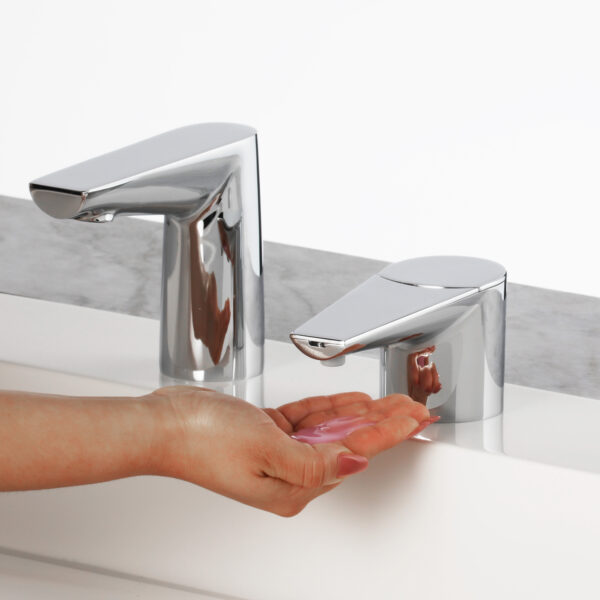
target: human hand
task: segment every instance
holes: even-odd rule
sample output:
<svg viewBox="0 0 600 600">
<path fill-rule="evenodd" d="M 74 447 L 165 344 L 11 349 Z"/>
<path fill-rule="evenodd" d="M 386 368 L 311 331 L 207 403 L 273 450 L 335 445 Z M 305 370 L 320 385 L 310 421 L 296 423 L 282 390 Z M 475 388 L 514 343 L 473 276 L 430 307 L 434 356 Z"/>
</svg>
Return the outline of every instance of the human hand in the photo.
<svg viewBox="0 0 600 600">
<path fill-rule="evenodd" d="M 309 398 L 273 409 L 259 409 L 243 400 L 205 389 L 186 386 L 173 386 L 157 390 L 146 398 L 158 406 L 161 422 L 155 473 L 189 481 L 244 503 L 285 516 L 295 515 L 313 499 L 337 486 L 346 476 L 364 469 L 370 458 L 415 434 L 431 422 L 427 408 L 406 396 L 394 395 L 374 401 L 368 395 L 356 392 Z M 339 441 L 313 445 L 306 444 L 290 437 L 294 432 L 336 418 L 349 416 L 359 417 L 372 424 L 360 428 Z"/>
</svg>

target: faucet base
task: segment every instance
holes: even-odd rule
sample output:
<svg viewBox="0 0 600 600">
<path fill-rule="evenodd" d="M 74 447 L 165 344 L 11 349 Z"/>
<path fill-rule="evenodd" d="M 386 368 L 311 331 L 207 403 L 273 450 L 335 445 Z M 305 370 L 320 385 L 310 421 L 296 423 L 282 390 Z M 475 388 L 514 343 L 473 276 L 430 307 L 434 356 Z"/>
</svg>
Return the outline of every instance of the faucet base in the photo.
<svg viewBox="0 0 600 600">
<path fill-rule="evenodd" d="M 416 336 L 411 339 L 382 347 L 381 354 L 380 387 L 382 396 L 397 393 L 404 394 L 425 405 L 434 416 L 440 416 L 442 423 L 455 423 L 481 420 L 496 416 L 502 412 L 504 375 L 504 333 L 505 311 L 504 283 L 476 295 L 466 306 L 460 306 L 463 314 L 447 328 L 433 335 Z"/>
</svg>

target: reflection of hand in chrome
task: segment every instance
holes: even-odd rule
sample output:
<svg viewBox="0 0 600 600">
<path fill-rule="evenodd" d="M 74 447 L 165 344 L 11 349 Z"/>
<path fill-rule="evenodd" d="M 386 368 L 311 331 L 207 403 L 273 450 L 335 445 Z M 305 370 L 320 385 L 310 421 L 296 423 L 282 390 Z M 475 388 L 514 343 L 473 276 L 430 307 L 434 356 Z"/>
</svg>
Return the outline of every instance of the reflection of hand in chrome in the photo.
<svg viewBox="0 0 600 600">
<path fill-rule="evenodd" d="M 407 360 L 408 382 L 408 394 L 414 400 L 426 406 L 429 395 L 438 393 L 442 387 L 437 369 L 435 363 L 430 361 L 430 357 L 436 350 L 436 346 L 431 346 L 421 350 L 410 354 Z"/>
</svg>

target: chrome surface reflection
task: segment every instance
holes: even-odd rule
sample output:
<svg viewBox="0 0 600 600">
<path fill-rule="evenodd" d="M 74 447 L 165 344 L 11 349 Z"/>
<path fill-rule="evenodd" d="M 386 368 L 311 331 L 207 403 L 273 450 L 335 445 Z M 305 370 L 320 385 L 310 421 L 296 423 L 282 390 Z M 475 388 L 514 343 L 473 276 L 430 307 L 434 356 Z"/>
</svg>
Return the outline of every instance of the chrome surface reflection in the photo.
<svg viewBox="0 0 600 600">
<path fill-rule="evenodd" d="M 38 206 L 52 217 L 98 223 L 109 222 L 119 214 L 164 214 L 160 368 L 166 377 L 181 381 L 232 381 L 257 376 L 263 369 L 264 317 L 257 144 L 256 131 L 248 126 L 224 123 L 209 123 L 180 128 L 40 178 L 30 184 L 31 195 Z"/>
<path fill-rule="evenodd" d="M 353 352 L 377 347 L 381 348 L 380 394 L 402 393 L 425 405 L 444 422 L 463 422 L 484 419 L 498 415 L 502 411 L 504 376 L 506 270 L 501 265 L 487 260 L 465 257 L 423 257 L 390 265 L 295 330 L 290 337 L 301 351 L 312 358 L 329 361 Z"/>
</svg>

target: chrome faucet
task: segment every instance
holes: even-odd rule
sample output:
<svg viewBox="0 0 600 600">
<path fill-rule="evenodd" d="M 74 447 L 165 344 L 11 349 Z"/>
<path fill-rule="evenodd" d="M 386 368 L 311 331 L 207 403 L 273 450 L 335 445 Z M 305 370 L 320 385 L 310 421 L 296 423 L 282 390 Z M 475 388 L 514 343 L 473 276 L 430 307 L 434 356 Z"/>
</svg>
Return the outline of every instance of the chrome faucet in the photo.
<svg viewBox="0 0 600 600">
<path fill-rule="evenodd" d="M 176 380 L 201 381 L 232 381 L 256 376 L 262 372 L 264 337 L 262 258 L 256 131 L 248 126 L 223 123 L 210 123 L 188 126 L 165 133 L 37 179 L 30 184 L 31 195 L 38 206 L 52 217 L 99 223 L 109 222 L 118 214 L 164 214 L 160 364 L 163 375 Z"/>
<path fill-rule="evenodd" d="M 390 265 L 296 329 L 290 336 L 295 345 L 305 354 L 326 364 L 342 364 L 346 354 L 380 347 L 380 391 L 382 396 L 394 393 L 406 394 L 425 405 L 444 422 L 460 422 L 477 420 L 495 416 L 502 411 L 504 374 L 506 274 L 505 268 L 495 262 L 467 257 L 425 257 L 408 260 Z"/>
</svg>

